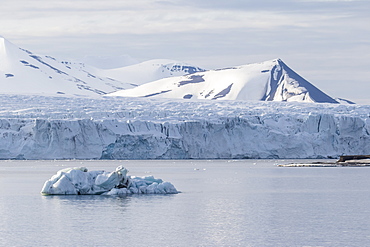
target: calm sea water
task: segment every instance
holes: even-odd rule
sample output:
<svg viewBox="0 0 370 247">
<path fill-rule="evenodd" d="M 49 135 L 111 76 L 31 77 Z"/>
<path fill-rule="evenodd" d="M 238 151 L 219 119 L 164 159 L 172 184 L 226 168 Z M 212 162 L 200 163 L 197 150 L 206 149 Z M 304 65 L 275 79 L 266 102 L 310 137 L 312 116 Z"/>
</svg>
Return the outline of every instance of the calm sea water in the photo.
<svg viewBox="0 0 370 247">
<path fill-rule="evenodd" d="M 5 246 L 370 246 L 370 168 L 290 168 L 276 167 L 274 163 L 287 163 L 291 161 L 257 160 L 245 160 L 231 161 L 221 160 L 219 161 L 8 161 L 0 161 L 0 245 Z M 129 175 L 142 176 L 151 175 L 173 183 L 182 193 L 174 195 L 136 195 L 124 197 L 94 196 L 43 196 L 39 194 L 43 183 L 59 170 L 66 167 L 85 166 L 92 170 L 102 170 L 111 171 L 121 164 L 129 169 Z"/>
</svg>

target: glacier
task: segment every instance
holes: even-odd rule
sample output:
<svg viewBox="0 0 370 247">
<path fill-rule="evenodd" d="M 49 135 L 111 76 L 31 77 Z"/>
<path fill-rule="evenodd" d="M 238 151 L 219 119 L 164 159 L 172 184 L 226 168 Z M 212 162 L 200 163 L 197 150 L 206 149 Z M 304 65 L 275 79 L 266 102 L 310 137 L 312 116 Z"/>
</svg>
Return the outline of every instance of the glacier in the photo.
<svg viewBox="0 0 370 247">
<path fill-rule="evenodd" d="M 341 155 L 370 154 L 370 105 L 349 105 L 288 102 L 220 101 L 195 100 L 191 101 L 142 98 L 106 97 L 77 97 L 34 95 L 18 95 L 0 94 L 1 105 L 0 112 L 0 159 L 230 159 L 253 158 L 336 158 Z"/>
<path fill-rule="evenodd" d="M 165 182 L 160 179 L 156 179 L 152 176 L 140 177 L 132 177 L 127 175 L 128 171 L 124 166 L 118 166 L 115 171 L 111 172 L 99 171 L 90 171 L 85 167 L 81 167 L 67 168 L 60 170 L 48 180 L 44 184 L 41 190 L 42 195 L 117 195 L 140 194 L 174 194 L 178 193 L 175 187 L 169 182 Z"/>
</svg>

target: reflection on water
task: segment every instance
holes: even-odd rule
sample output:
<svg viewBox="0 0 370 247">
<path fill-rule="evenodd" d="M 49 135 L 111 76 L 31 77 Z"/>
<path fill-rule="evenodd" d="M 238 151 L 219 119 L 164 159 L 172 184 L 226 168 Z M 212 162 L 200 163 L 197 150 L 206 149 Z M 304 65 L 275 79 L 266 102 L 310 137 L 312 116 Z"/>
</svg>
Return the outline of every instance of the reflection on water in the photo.
<svg viewBox="0 0 370 247">
<path fill-rule="evenodd" d="M 143 246 L 331 246 L 370 246 L 370 236 L 368 224 L 370 220 L 370 200 L 368 196 L 370 191 L 369 168 L 283 168 L 274 166 L 275 161 L 263 161 L 244 160 L 244 161 L 131 161 L 127 165 L 132 175 L 151 175 L 172 182 L 182 193 L 174 195 L 132 195 L 120 197 L 89 195 L 41 196 L 39 192 L 44 181 L 60 169 L 60 162 L 38 162 L 32 161 L 0 163 L 0 242 L 5 246 L 48 246 L 116 246 L 120 245 Z M 84 161 L 84 167 L 111 170 L 118 164 L 113 162 L 95 161 Z M 76 166 L 77 161 L 66 161 L 64 165 L 72 167 Z"/>
</svg>

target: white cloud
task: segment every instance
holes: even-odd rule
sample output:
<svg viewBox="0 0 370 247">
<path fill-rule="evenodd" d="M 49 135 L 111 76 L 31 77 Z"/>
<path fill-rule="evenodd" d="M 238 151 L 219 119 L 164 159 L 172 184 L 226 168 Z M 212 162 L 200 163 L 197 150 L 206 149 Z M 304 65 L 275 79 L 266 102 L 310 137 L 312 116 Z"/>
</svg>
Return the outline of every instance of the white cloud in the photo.
<svg viewBox="0 0 370 247">
<path fill-rule="evenodd" d="M 0 18 L 2 25 L 2 31 L 4 35 L 54 36 L 98 34 L 122 34 L 126 33 L 134 34 L 174 33 L 196 31 L 221 31 L 227 29 L 251 28 L 256 29 L 271 29 L 288 26 L 293 27 L 308 27 L 318 21 L 325 21 L 329 19 L 336 19 L 342 16 L 334 15 L 324 15 L 320 13 L 305 14 L 280 12 L 265 10 L 256 10 L 250 11 L 246 9 L 210 9 L 172 4 L 165 2 L 155 2 L 147 0 L 131 1 L 42 1 L 18 1 L 7 5 Z"/>
</svg>

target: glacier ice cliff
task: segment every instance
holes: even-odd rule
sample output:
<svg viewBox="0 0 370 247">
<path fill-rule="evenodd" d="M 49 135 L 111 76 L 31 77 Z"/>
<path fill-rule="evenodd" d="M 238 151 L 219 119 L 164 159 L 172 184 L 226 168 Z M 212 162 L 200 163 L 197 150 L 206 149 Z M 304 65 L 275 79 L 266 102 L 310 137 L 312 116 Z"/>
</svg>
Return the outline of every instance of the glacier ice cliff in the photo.
<svg viewBox="0 0 370 247">
<path fill-rule="evenodd" d="M 3 104 L 0 114 L 0 159 L 211 159 L 266 158 L 334 158 L 344 154 L 370 154 L 370 148 L 370 106 L 360 105 L 343 105 L 300 103 L 227 101 L 217 103 L 201 101 L 188 102 L 180 101 L 152 100 L 113 97 L 101 98 L 78 98 L 35 96 L 16 96 L 0 95 Z"/>
</svg>

